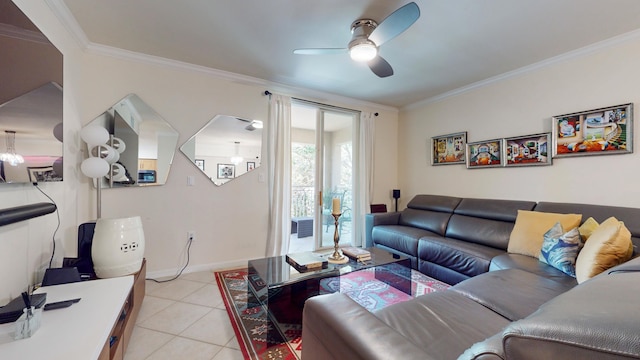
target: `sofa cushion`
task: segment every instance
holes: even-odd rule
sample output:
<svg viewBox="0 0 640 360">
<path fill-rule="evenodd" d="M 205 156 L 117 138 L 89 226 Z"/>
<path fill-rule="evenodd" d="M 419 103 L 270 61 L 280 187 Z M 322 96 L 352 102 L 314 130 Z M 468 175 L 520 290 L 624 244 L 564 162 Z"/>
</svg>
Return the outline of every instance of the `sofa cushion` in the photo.
<svg viewBox="0 0 640 360">
<path fill-rule="evenodd" d="M 427 230 L 417 228 L 408 226 L 394 225 L 385 225 L 381 226 L 375 226 L 372 231 L 372 240 L 375 245 L 383 245 L 389 248 L 395 249 L 401 252 L 417 257 L 418 239 L 424 236 L 434 235 L 433 233 Z"/>
<path fill-rule="evenodd" d="M 583 241 L 586 241 L 597 227 L 599 226 L 598 222 L 592 217 L 587 218 L 583 223 L 578 229 Z"/>
<path fill-rule="evenodd" d="M 408 208 L 400 212 L 400 217 L 398 221 L 398 224 L 417 228 L 430 231 L 440 235 L 444 236 L 447 225 L 451 214 L 426 210 L 419 210 Z"/>
<path fill-rule="evenodd" d="M 455 359 L 474 343 L 486 339 L 502 329 L 508 324 L 508 320 L 458 292 L 446 290 L 425 295 L 409 301 L 392 305 L 375 312 L 374 315 L 424 350 L 426 354 L 432 354 L 433 358 L 446 359 Z M 398 352 L 398 356 L 389 358 L 402 358 Z"/>
<path fill-rule="evenodd" d="M 497 313 L 512 321 L 522 319 L 534 312 L 541 305 L 572 288 L 572 286 L 553 281 L 542 276 L 518 269 L 509 269 L 489 272 L 466 280 L 452 287 L 451 290 L 457 291 Z"/>
<path fill-rule="evenodd" d="M 564 229 L 572 229 L 579 226 L 581 221 L 582 215 L 578 214 L 570 214 L 548 213 L 543 212 L 519 210 L 514 227 L 509 240 L 508 248 L 508 252 L 513 253 L 531 256 L 537 259 L 539 257 L 544 235 L 555 223 L 560 222 Z"/>
<path fill-rule="evenodd" d="M 504 250 L 494 248 L 462 240 L 432 236 L 423 236 L 418 243 L 418 255 L 419 259 L 440 265 L 467 276 L 474 276 L 488 271 L 491 259 L 496 256 L 504 253 Z"/>
<path fill-rule="evenodd" d="M 640 244 L 640 218 L 640 208 L 634 208 L 615 206 L 608 206 L 588 204 L 565 203 L 539 202 L 533 210 L 537 211 L 561 213 L 579 213 L 583 215 L 583 219 L 587 219 L 592 216 L 598 222 L 602 222 L 612 216 L 625 223 L 625 225 L 631 233 L 633 243 L 637 254 L 637 249 Z"/>
<path fill-rule="evenodd" d="M 576 273 L 578 284 L 612 267 L 620 264 L 630 259 L 633 252 L 633 246 L 631 240 L 631 235 L 629 231 L 622 222 L 618 221 L 614 216 L 606 220 L 592 233 L 578 257 L 576 264 Z"/>
<path fill-rule="evenodd" d="M 550 230 L 545 233 L 540 255 L 539 260 L 552 266 L 570 276 L 575 277 L 575 264 L 579 249 L 582 243 L 581 236 L 578 228 L 574 228 L 565 233 L 560 223 L 556 223 Z"/>
<path fill-rule="evenodd" d="M 504 251 L 506 250 L 510 235 L 514 224 L 510 222 L 501 221 L 454 214 L 449 221 L 446 231 L 446 237 L 462 240 L 492 247 Z"/>
<path fill-rule="evenodd" d="M 536 274 L 551 280 L 561 283 L 569 288 L 578 284 L 575 278 L 568 276 L 561 271 L 553 267 L 527 255 L 513 254 L 506 253 L 495 257 L 491 261 L 489 270 L 493 271 L 505 269 L 519 269 Z"/>
<path fill-rule="evenodd" d="M 637 358 L 640 353 L 640 333 L 638 329 L 639 317 L 637 296 L 640 292 L 640 273 L 632 272 L 600 276 L 584 283 L 542 305 L 539 310 L 526 318 L 512 323 L 503 331 L 504 350 L 507 359 L 608 359 Z"/>
<path fill-rule="evenodd" d="M 420 194 L 413 197 L 407 205 L 407 208 L 422 210 L 427 210 L 439 212 L 450 213 L 456 208 L 462 199 L 457 197 L 424 194 Z"/>
</svg>

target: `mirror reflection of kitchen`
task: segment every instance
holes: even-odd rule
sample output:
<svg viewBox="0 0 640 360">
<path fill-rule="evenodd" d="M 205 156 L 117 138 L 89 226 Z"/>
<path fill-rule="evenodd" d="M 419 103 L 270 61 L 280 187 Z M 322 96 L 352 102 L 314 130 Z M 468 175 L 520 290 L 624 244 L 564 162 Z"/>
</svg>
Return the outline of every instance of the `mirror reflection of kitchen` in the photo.
<svg viewBox="0 0 640 360">
<path fill-rule="evenodd" d="M 110 173 L 102 179 L 104 187 L 143 186 L 162 185 L 166 182 L 175 152 L 179 135 L 177 131 L 152 108 L 148 105 L 135 94 L 129 94 L 91 122 L 90 125 L 98 125 L 104 127 L 119 143 L 123 143 L 124 149 L 120 154 L 118 162 L 115 164 L 118 169 L 111 177 Z"/>
<path fill-rule="evenodd" d="M 180 149 L 194 165 L 208 177 L 215 185 L 220 186 L 260 166 L 261 162 L 262 136 L 263 121 L 257 120 L 249 120 L 238 117 L 225 115 L 217 115 L 212 119 L 200 130 L 181 146 Z"/>
</svg>

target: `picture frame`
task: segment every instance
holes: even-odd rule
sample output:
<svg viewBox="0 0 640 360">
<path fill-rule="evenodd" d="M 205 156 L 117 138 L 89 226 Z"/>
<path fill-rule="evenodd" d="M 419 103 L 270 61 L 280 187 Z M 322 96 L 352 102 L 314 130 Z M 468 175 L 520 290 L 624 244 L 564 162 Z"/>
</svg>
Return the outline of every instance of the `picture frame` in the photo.
<svg viewBox="0 0 640 360">
<path fill-rule="evenodd" d="M 54 170 L 52 166 L 45 166 L 41 167 L 27 167 L 28 174 L 30 182 L 35 183 L 33 182 L 56 181 L 60 181 L 63 179 L 57 175 Z"/>
<path fill-rule="evenodd" d="M 552 164 L 552 157 L 549 152 L 551 144 L 551 133 L 541 133 L 529 135 L 505 138 L 503 140 L 504 164 L 506 167 L 527 166 L 543 166 Z"/>
<path fill-rule="evenodd" d="M 235 177 L 235 165 L 231 164 L 217 164 L 217 178 L 220 179 L 230 179 Z"/>
<path fill-rule="evenodd" d="M 491 139 L 493 140 L 476 141 L 478 142 L 467 143 L 466 150 L 466 165 L 468 169 L 500 167 L 504 165 L 503 158 L 504 160 L 503 151 L 503 139 Z"/>
<path fill-rule="evenodd" d="M 628 154 L 633 152 L 633 103 L 624 104 L 597 109 L 561 115 L 552 117 L 552 154 L 553 158 L 581 156 L 621 154 Z"/>
<path fill-rule="evenodd" d="M 251 171 L 255 169 L 255 167 L 256 163 L 254 162 L 247 162 L 247 171 Z"/>
<path fill-rule="evenodd" d="M 431 138 L 431 165 L 465 164 L 466 155 L 467 131 L 437 136 Z"/>
<path fill-rule="evenodd" d="M 204 172 L 205 170 L 205 160 L 203 159 L 195 159 L 194 162 L 197 167 L 202 171 Z"/>
</svg>

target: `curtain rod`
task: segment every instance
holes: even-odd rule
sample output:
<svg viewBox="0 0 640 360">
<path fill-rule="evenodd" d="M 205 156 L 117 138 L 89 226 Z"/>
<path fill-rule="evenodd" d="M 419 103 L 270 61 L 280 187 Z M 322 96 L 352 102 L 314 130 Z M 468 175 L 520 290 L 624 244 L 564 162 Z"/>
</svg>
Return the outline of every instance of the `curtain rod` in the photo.
<svg viewBox="0 0 640 360">
<path fill-rule="evenodd" d="M 308 100 L 294 97 L 292 97 L 292 99 L 297 101 L 320 106 L 327 108 L 330 108 L 343 111 L 352 112 L 360 112 L 362 111 L 350 109 L 342 107 L 335 106 L 322 103 Z M 273 94 L 269 91 L 265 90 L 263 95 L 267 95 L 269 96 Z M 380 114 L 376 111 L 373 115 L 377 117 Z"/>
</svg>

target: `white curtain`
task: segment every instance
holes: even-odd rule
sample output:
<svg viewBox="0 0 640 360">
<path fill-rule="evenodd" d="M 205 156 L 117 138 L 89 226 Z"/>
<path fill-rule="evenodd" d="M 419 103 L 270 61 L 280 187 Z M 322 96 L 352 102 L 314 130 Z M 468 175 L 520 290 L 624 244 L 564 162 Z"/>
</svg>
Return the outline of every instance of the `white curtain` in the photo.
<svg viewBox="0 0 640 360">
<path fill-rule="evenodd" d="M 284 255 L 288 252 L 291 226 L 290 214 L 291 200 L 291 161 L 290 157 L 291 139 L 291 98 L 283 95 L 271 94 L 269 105 L 269 120 L 267 126 L 267 145 L 269 198 L 270 209 L 269 214 L 269 225 L 266 252 L 267 257 Z"/>
<path fill-rule="evenodd" d="M 369 205 L 373 195 L 373 181 L 374 161 L 373 146 L 375 130 L 375 119 L 374 114 L 362 112 L 360 116 L 360 121 L 357 122 L 358 133 L 356 159 L 353 160 L 357 167 L 355 174 L 354 192 L 357 192 L 354 197 L 355 202 L 354 207 L 354 237 L 353 241 L 355 246 L 360 246 L 365 244 L 365 224 L 364 215 L 368 212 Z"/>
</svg>

